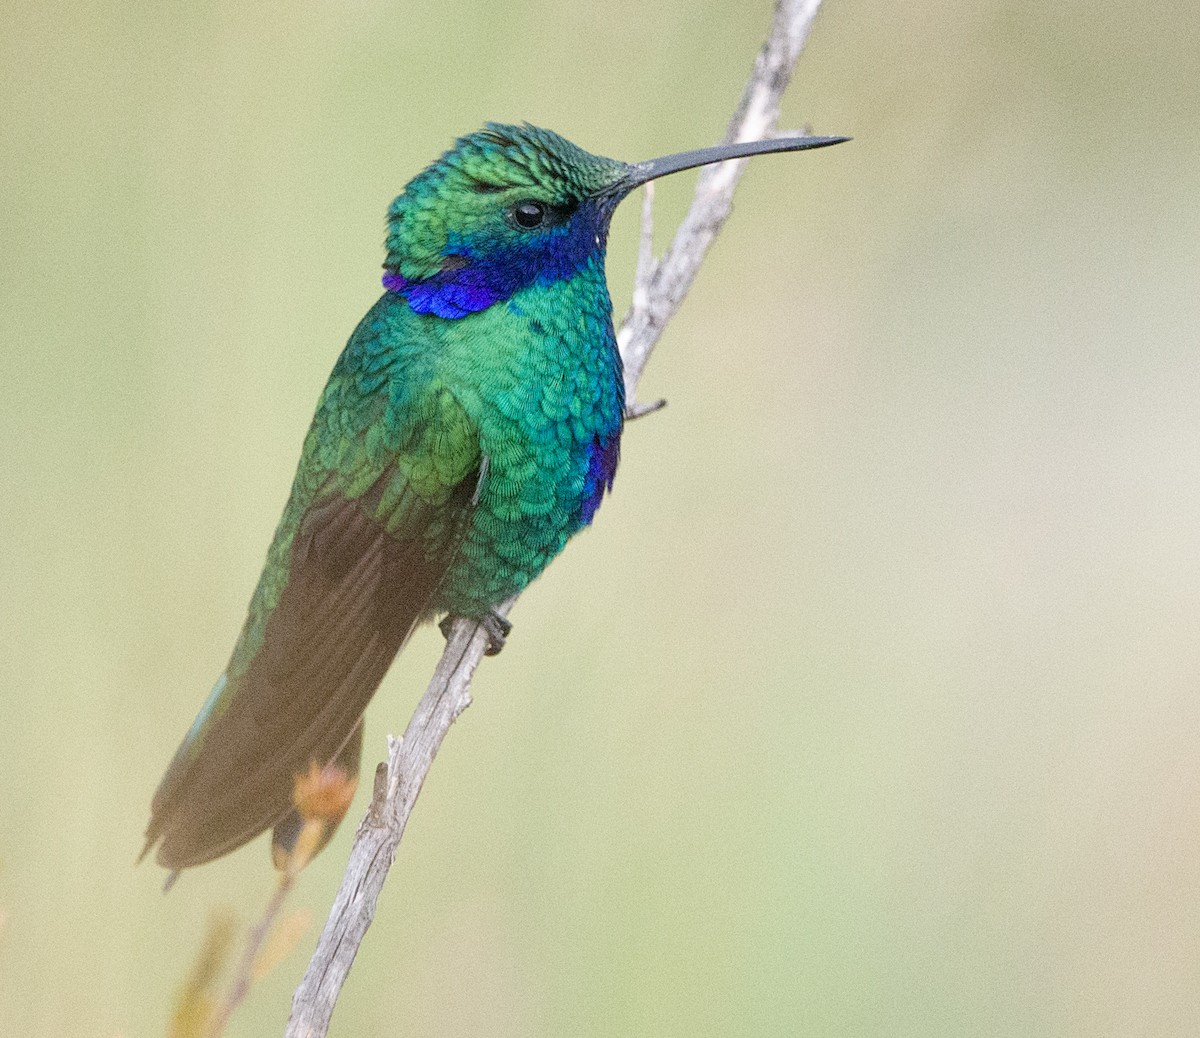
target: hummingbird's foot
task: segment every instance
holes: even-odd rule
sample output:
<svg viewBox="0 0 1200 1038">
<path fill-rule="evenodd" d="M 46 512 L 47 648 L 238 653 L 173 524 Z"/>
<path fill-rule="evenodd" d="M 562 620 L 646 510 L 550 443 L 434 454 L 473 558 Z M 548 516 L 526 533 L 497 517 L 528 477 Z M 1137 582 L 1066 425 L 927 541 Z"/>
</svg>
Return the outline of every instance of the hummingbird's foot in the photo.
<svg viewBox="0 0 1200 1038">
<path fill-rule="evenodd" d="M 512 623 L 493 610 L 481 621 L 481 625 L 487 634 L 489 641 L 485 654 L 489 656 L 495 656 L 502 650 L 506 643 L 506 639 L 512 629 Z"/>
<path fill-rule="evenodd" d="M 481 618 L 472 618 L 481 626 L 488 636 L 488 646 L 485 650 L 485 655 L 495 656 L 505 647 L 507 635 L 512 631 L 512 623 L 493 610 Z M 450 613 L 439 622 L 439 627 L 447 641 L 451 637 L 453 624 L 459 617 Z"/>
</svg>

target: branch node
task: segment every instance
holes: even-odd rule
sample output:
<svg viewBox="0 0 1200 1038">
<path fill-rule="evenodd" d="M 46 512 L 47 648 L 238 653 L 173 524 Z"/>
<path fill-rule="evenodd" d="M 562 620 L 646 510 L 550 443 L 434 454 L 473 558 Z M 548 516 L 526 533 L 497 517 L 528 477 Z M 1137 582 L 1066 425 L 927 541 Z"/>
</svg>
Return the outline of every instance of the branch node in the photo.
<svg viewBox="0 0 1200 1038">
<path fill-rule="evenodd" d="M 626 406 L 625 417 L 626 421 L 633 421 L 662 410 L 667 405 L 667 401 L 664 397 L 648 403 L 633 402 Z"/>
<path fill-rule="evenodd" d="M 388 769 L 387 760 L 378 762 L 374 774 L 372 796 L 368 811 L 368 819 L 374 826 L 381 826 L 383 822 L 383 808 L 387 798 L 388 790 Z M 389 736 L 389 758 L 391 747 L 392 737 Z"/>
</svg>

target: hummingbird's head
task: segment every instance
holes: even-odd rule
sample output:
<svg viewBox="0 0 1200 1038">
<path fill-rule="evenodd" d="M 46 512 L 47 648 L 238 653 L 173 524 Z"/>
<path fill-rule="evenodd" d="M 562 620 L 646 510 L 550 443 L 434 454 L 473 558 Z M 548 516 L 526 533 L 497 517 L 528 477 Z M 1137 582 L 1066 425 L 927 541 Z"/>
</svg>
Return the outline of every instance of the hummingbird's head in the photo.
<svg viewBox="0 0 1200 1038">
<path fill-rule="evenodd" d="M 530 286 L 568 280 L 590 267 L 601 273 L 609 225 L 615 206 L 635 188 L 657 177 L 702 165 L 755 154 L 821 147 L 848 139 L 837 137 L 790 137 L 726 145 L 673 155 L 632 165 L 588 153 L 557 134 L 528 124 L 519 126 L 490 123 L 484 129 L 459 139 L 454 147 L 411 181 L 389 208 L 385 288 L 404 296 L 412 310 L 453 320 L 484 309 Z"/>
<path fill-rule="evenodd" d="M 404 295 L 414 310 L 453 319 L 483 309 L 536 282 L 549 283 L 570 278 L 592 262 L 602 262 L 610 217 L 624 192 L 613 192 L 628 177 L 629 165 L 590 154 L 555 133 L 534 127 L 490 123 L 482 130 L 459 139 L 454 147 L 410 182 L 389 208 L 385 286 Z"/>
</svg>

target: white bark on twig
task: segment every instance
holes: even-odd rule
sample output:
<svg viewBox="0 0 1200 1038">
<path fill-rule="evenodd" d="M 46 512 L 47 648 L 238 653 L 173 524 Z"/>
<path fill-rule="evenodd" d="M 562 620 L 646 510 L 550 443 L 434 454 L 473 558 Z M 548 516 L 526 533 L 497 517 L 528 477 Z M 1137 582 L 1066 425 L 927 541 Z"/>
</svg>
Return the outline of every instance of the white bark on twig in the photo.
<svg viewBox="0 0 1200 1038">
<path fill-rule="evenodd" d="M 733 194 L 748 159 L 738 159 L 703 168 L 700 172 L 692 205 L 676 233 L 670 249 L 654 267 L 644 293 L 637 293 L 616 337 L 624 362 L 626 399 L 636 414 L 636 388 L 653 348 L 689 290 L 705 254 L 731 211 Z M 822 0 L 777 0 L 771 27 L 722 142 L 731 143 L 764 139 L 775 134 L 781 98 L 790 81 L 797 61 Z"/>
<path fill-rule="evenodd" d="M 458 619 L 439 663 L 402 739 L 389 738 L 388 759 L 378 767 L 371 806 L 358 828 L 339 891 L 304 977 L 296 990 L 285 1038 L 324 1038 L 337 998 L 374 914 L 376 904 L 422 784 L 449 727 L 470 703 L 470 682 L 488 644 L 487 635 L 477 623 Z M 646 406 L 636 404 L 636 387 L 655 343 L 687 293 L 708 248 L 730 212 L 733 193 L 746 160 L 736 160 L 703 169 L 699 177 L 694 200 L 668 251 L 655 263 L 650 245 L 650 201 L 645 203 L 637 279 L 631 308 L 616 336 L 624 363 L 628 417 L 633 418 L 661 407 L 662 401 Z M 821 0 L 777 0 L 770 30 L 724 138 L 727 143 L 763 139 L 776 132 L 780 102 Z M 506 616 L 514 600 L 507 601 L 497 611 Z"/>
</svg>

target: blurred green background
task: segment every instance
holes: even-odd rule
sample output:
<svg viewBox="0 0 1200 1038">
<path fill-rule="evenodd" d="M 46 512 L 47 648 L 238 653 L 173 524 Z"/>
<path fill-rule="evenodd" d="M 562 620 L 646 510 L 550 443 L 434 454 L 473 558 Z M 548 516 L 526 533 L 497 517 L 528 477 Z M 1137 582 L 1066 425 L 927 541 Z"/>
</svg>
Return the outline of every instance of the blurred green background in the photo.
<svg viewBox="0 0 1200 1038">
<path fill-rule="evenodd" d="M 629 428 L 615 495 L 518 607 L 509 649 L 480 670 L 475 700 L 438 759 L 333 1025 L 342 1036 L 1195 1035 L 1200 1014 L 1200 111 L 1200 24 L 1193 2 L 828 0 L 788 98 L 784 123 L 857 138 L 831 151 L 754 162 L 729 225 L 652 363 L 643 393 L 670 397 L 666 412 Z M 378 294 L 384 209 L 411 174 L 484 119 L 531 120 L 630 161 L 718 140 L 767 24 L 766 1 L 210 3 L 5 3 L 0 37 L 1 537 L 0 1034 L 18 1036 L 160 1036 L 213 906 L 256 914 L 273 883 L 262 841 L 159 892 L 160 870 L 133 866 L 154 784 L 233 645 L 323 380 L 349 332 Z M 300 950 L 251 995 L 230 1034 L 276 1035 L 345 861 L 349 826 L 303 878 L 295 900 L 315 917 Z M 368 753 L 403 726 L 439 652 L 440 636 L 425 630 L 397 663 L 368 713 Z M 613 227 L 609 279 L 623 311 L 635 256 L 636 204 Z M 684 210 L 690 177 L 660 187 L 660 229 Z"/>
</svg>

